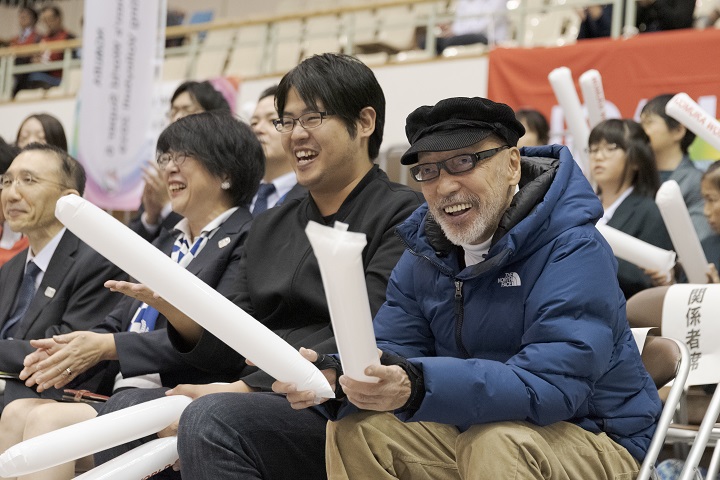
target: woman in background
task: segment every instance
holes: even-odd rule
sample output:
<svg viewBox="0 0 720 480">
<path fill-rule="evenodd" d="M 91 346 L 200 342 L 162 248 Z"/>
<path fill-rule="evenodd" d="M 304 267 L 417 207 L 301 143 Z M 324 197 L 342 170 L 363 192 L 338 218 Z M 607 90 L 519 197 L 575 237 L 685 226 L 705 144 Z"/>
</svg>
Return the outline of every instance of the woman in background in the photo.
<svg viewBox="0 0 720 480">
<path fill-rule="evenodd" d="M 536 110 L 532 109 L 520 109 L 515 113 L 517 120 L 521 122 L 526 131 L 525 135 L 518 140 L 518 147 L 547 145 L 549 142 L 549 126 L 547 121 L 543 114 Z"/>
<path fill-rule="evenodd" d="M 673 250 L 672 244 L 654 198 L 659 186 L 659 177 L 649 139 L 640 124 L 631 120 L 611 119 L 600 123 L 590 132 L 588 149 L 592 176 L 597 185 L 597 192 L 605 212 L 597 225 L 607 225 L 646 242 L 666 250 Z M 618 279 L 622 290 L 626 298 L 659 282 L 638 267 L 622 259 L 618 259 Z"/>
<path fill-rule="evenodd" d="M 22 122 L 18 131 L 16 141 L 16 146 L 22 149 L 27 145 L 34 142 L 53 145 L 67 152 L 67 141 L 63 126 L 58 119 L 51 115 L 43 113 L 30 115 Z"/>
</svg>

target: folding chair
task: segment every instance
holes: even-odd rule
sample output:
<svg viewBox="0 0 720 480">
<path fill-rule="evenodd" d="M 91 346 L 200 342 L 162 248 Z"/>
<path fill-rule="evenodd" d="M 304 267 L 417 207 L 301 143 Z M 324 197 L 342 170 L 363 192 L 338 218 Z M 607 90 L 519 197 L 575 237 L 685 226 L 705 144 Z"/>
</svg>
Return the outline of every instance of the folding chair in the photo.
<svg viewBox="0 0 720 480">
<path fill-rule="evenodd" d="M 681 398 L 690 367 L 689 354 L 686 346 L 682 342 L 669 338 L 654 336 L 649 336 L 645 339 L 644 346 L 639 346 L 643 363 L 658 389 L 673 381 L 673 385 L 664 406 L 655 432 L 640 470 L 637 480 L 648 480 L 654 478 L 654 467 L 665 440 L 667 432 Z"/>
<path fill-rule="evenodd" d="M 661 287 L 642 291 L 628 300 L 627 309 L 628 318 L 633 326 L 655 326 L 660 321 L 662 334 L 685 343 L 689 347 L 690 357 L 690 371 L 687 382 L 687 386 L 713 384 L 717 384 L 720 379 L 720 373 L 716 367 L 720 358 L 720 343 L 717 339 L 720 334 L 717 317 L 720 312 L 720 285 L 702 285 L 682 284 L 669 287 Z M 720 390 L 715 391 L 700 426 L 687 425 L 687 413 L 682 402 L 678 421 L 669 427 L 665 438 L 668 443 L 683 444 L 693 444 L 681 475 L 681 480 L 692 480 L 696 475 L 701 478 L 697 468 L 704 451 L 710 440 L 717 441 L 720 437 L 720 425 L 716 424 L 720 410 Z M 720 459 L 720 449 L 716 447 L 713 456 L 707 478 L 714 478 Z"/>
</svg>

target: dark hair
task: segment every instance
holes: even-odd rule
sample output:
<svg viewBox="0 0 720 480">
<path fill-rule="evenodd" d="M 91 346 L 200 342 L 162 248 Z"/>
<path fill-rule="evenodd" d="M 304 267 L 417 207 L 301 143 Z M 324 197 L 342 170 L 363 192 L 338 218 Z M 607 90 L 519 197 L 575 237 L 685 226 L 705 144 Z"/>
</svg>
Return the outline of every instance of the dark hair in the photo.
<svg viewBox="0 0 720 480">
<path fill-rule="evenodd" d="M 38 15 L 37 11 L 33 8 L 29 6 L 25 6 L 20 9 L 20 12 L 25 12 L 29 13 L 32 18 L 32 24 L 34 25 L 37 23 L 38 19 Z"/>
<path fill-rule="evenodd" d="M 172 95 L 171 104 L 180 95 L 186 92 L 202 107 L 205 112 L 216 111 L 216 110 L 230 112 L 230 107 L 224 96 L 219 92 L 207 81 L 200 82 L 194 81 L 186 81 L 179 86 Z"/>
<path fill-rule="evenodd" d="M 4 174 L 7 170 L 14 159 L 20 151 L 20 149 L 13 145 L 7 143 L 0 136 L 0 175 Z"/>
<path fill-rule="evenodd" d="M 53 154 L 57 158 L 60 163 L 60 171 L 63 176 L 63 180 L 68 188 L 76 189 L 81 197 L 84 193 L 86 182 L 86 173 L 84 167 L 74 158 L 65 151 L 53 145 L 34 142 L 29 144 L 21 150 L 21 153 L 28 151 L 40 151 Z"/>
<path fill-rule="evenodd" d="M 524 121 L 527 125 L 529 130 L 536 133 L 540 144 L 547 145 L 549 142 L 549 126 L 547 120 L 543 114 L 537 110 L 533 109 L 520 109 L 515 112 L 515 115 L 518 121 Z"/>
<path fill-rule="evenodd" d="M 187 153 L 200 162 L 208 172 L 217 177 L 228 176 L 231 185 L 228 191 L 232 198 L 234 205 L 248 206 L 257 191 L 260 181 L 264 175 L 265 159 L 262 147 L 249 125 L 233 117 L 229 112 L 216 111 L 214 112 L 205 112 L 187 116 L 171 124 L 160 134 L 157 144 L 157 153 L 162 154 L 170 151 Z"/>
<path fill-rule="evenodd" d="M 41 13 L 42 12 L 49 10 L 53 12 L 54 16 L 58 17 L 58 18 L 62 19 L 62 12 L 57 6 L 51 5 L 50 6 L 46 6 L 41 9 Z"/>
<path fill-rule="evenodd" d="M 714 188 L 720 191 L 720 160 L 719 160 L 712 163 L 707 169 L 702 176 L 702 181 L 707 180 L 711 182 Z"/>
<path fill-rule="evenodd" d="M 278 85 L 272 85 L 261 92 L 260 97 L 259 95 L 258 101 L 262 100 L 267 97 L 275 97 L 277 93 L 278 89 Z"/>
<path fill-rule="evenodd" d="M 659 175 L 649 138 L 639 123 L 629 119 L 609 119 L 601 122 L 592 129 L 587 144 L 592 145 L 598 144 L 602 139 L 609 143 L 614 143 L 625 151 L 626 159 L 623 171 L 623 179 L 632 167 L 637 168 L 631 180 L 635 192 L 643 196 L 654 197 L 659 187 Z"/>
<path fill-rule="evenodd" d="M 16 144 L 19 140 L 20 132 L 23 126 L 29 119 L 34 118 L 38 120 L 42 125 L 45 136 L 45 142 L 61 149 L 67 151 L 67 141 L 63 126 L 58 119 L 51 115 L 43 113 L 31 115 L 24 119 L 19 128 L 16 138 Z"/>
<path fill-rule="evenodd" d="M 674 130 L 682 127 L 687 131 L 681 141 L 681 149 L 683 154 L 687 154 L 689 148 L 695 138 L 695 134 L 665 112 L 665 107 L 674 96 L 676 94 L 663 94 L 655 97 L 648 101 L 643 107 L 641 111 L 641 116 L 644 115 L 654 114 L 663 119 L 666 125 L 669 130 Z"/>
<path fill-rule="evenodd" d="M 306 105 L 314 109 L 319 109 L 317 103 L 321 102 L 325 110 L 338 116 L 345 125 L 350 136 L 354 138 L 356 134 L 356 123 L 360 116 L 361 110 L 370 106 L 376 111 L 375 129 L 369 140 L 368 153 L 371 160 L 378 156 L 383 135 L 385 119 L 385 100 L 383 92 L 371 69 L 356 58 L 348 55 L 333 53 L 326 53 L 307 58 L 291 70 L 281 79 L 276 96 L 276 104 L 279 116 L 283 116 L 287 96 L 291 88 L 295 88 Z"/>
</svg>

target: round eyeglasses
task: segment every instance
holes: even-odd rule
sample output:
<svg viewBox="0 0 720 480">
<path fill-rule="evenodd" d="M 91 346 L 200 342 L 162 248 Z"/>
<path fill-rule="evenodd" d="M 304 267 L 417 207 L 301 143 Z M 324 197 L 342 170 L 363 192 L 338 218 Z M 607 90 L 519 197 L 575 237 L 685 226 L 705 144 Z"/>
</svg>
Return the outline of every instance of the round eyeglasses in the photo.
<svg viewBox="0 0 720 480">
<path fill-rule="evenodd" d="M 156 161 L 160 169 L 164 170 L 172 159 L 173 163 L 177 166 L 181 166 L 185 161 L 189 155 L 185 153 L 174 153 L 167 152 L 158 156 Z"/>
</svg>

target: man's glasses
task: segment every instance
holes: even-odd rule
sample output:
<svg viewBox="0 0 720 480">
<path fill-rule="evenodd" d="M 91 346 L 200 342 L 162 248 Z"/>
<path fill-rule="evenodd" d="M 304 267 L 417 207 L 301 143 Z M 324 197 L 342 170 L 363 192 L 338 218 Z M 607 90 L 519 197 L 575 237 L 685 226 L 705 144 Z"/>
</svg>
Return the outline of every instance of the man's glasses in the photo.
<svg viewBox="0 0 720 480">
<path fill-rule="evenodd" d="M 169 152 L 167 152 L 158 156 L 156 161 L 160 169 L 163 170 L 165 169 L 171 160 L 173 161 L 176 166 L 180 167 L 185 161 L 189 155 L 185 153 L 178 153 L 174 154 Z"/>
<path fill-rule="evenodd" d="M 440 174 L 441 168 L 452 175 L 457 175 L 472 170 L 480 161 L 488 159 L 492 157 L 501 151 L 511 147 L 508 145 L 507 145 L 470 154 L 459 155 L 439 162 L 419 164 L 410 169 L 411 174 L 416 181 L 421 182 L 428 181 L 437 178 Z"/>
<path fill-rule="evenodd" d="M 311 129 L 319 127 L 322 123 L 324 118 L 334 114 L 323 111 L 321 112 L 310 112 L 302 115 L 297 118 L 286 116 L 273 120 L 273 125 L 275 126 L 276 130 L 282 133 L 290 133 L 294 128 L 297 121 L 303 129 Z"/>
<path fill-rule="evenodd" d="M 28 172 L 24 172 L 16 177 L 6 174 L 0 176 L 0 189 L 8 189 L 15 185 L 20 188 L 30 188 L 41 182 L 52 184 L 64 188 L 68 188 L 66 185 L 50 180 L 39 178 Z"/>
</svg>

